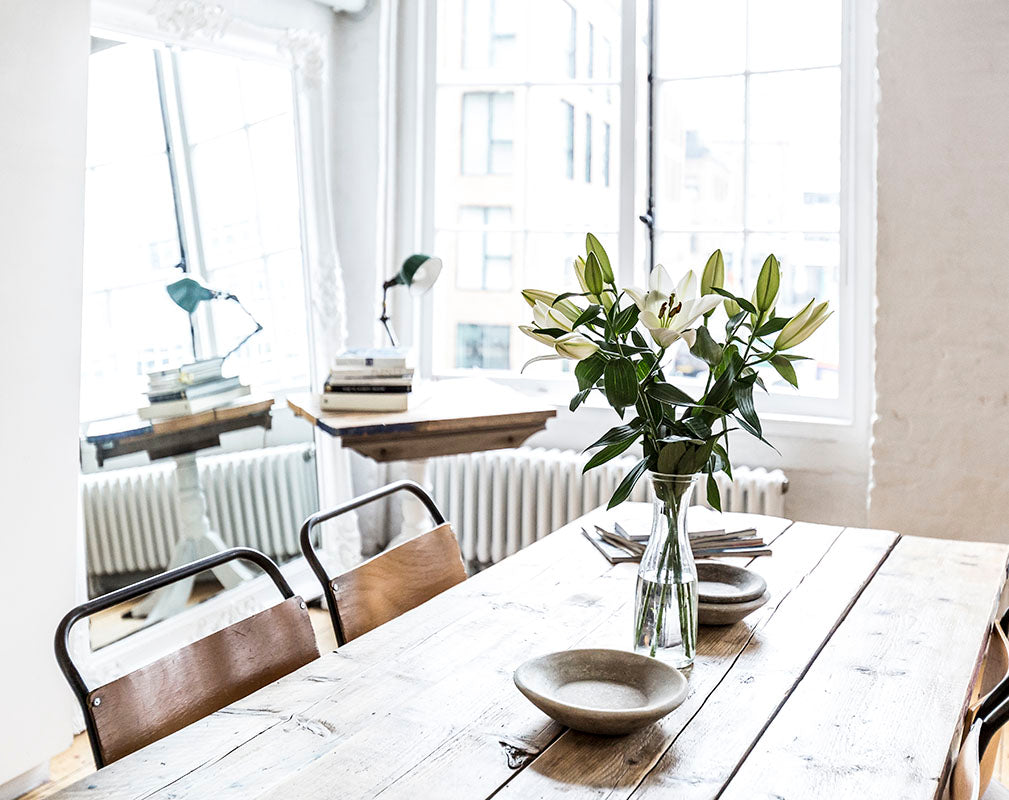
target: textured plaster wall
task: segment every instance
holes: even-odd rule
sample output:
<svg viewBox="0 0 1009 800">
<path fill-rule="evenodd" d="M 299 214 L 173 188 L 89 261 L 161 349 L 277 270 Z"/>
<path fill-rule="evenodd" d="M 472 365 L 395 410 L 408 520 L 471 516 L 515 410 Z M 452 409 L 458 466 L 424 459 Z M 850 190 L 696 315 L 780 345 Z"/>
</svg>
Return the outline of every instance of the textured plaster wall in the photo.
<svg viewBox="0 0 1009 800">
<path fill-rule="evenodd" d="M 879 0 L 878 206 L 876 364 L 876 416 L 873 432 L 869 522 L 874 526 L 937 537 L 1009 541 L 1009 248 L 1009 3 L 1004 0 Z"/>
</svg>

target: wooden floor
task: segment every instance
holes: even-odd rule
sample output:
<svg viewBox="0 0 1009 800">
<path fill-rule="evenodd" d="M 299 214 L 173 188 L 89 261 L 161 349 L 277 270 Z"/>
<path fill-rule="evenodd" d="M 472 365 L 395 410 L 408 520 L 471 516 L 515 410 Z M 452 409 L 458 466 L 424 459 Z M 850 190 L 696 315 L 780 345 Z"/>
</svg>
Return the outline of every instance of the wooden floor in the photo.
<svg viewBox="0 0 1009 800">
<path fill-rule="evenodd" d="M 51 760 L 49 781 L 22 796 L 17 800 L 41 800 L 95 771 L 95 767 L 86 733 L 82 732 L 74 737 L 71 747 Z M 120 639 L 142 626 L 142 621 L 122 617 L 122 613 L 130 608 L 128 603 L 123 605 L 105 612 L 97 630 L 93 627 L 91 633 L 93 646 L 97 647 Z M 336 642 L 328 612 L 320 608 L 310 608 L 309 612 L 320 652 L 336 650 Z M 208 589 L 198 597 L 199 586 L 193 596 L 195 602 L 217 592 L 214 588 Z"/>
</svg>

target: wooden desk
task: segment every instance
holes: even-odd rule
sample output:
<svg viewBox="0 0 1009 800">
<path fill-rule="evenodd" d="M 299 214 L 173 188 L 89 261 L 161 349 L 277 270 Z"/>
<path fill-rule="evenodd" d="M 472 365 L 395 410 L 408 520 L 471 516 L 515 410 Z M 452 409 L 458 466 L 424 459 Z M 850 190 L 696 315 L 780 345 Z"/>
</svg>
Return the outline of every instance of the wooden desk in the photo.
<svg viewBox="0 0 1009 800">
<path fill-rule="evenodd" d="M 753 524 L 772 545 L 775 557 L 758 559 L 751 567 L 765 577 L 773 599 L 745 621 L 728 628 L 702 628 L 684 705 L 656 724 L 627 737 L 596 737 L 564 730 L 533 707 L 512 685 L 512 671 L 530 656 L 577 646 L 629 646 L 636 566 L 608 564 L 577 531 L 587 523 L 643 525 L 651 512 L 637 503 L 608 512 L 596 511 L 419 607 L 237 703 L 83 780 L 53 797 L 115 799 L 141 797 L 303 800 L 335 798 L 628 798 L 935 798 L 945 780 L 950 745 L 957 733 L 1006 573 L 1009 546 L 900 537 L 895 533 L 799 523 L 765 517 L 726 514 L 728 525 Z"/>
<path fill-rule="evenodd" d="M 165 457 L 174 457 L 179 498 L 181 538 L 172 545 L 169 569 L 212 554 L 227 548 L 220 536 L 211 529 L 206 513 L 206 501 L 195 456 L 198 450 L 219 446 L 221 433 L 252 427 L 271 428 L 273 398 L 247 397 L 220 408 L 181 417 L 150 422 L 135 415 L 91 424 L 86 435 L 86 441 L 95 445 L 99 468 L 109 458 L 145 451 L 152 460 Z M 131 611 L 131 616 L 143 616 L 151 623 L 176 613 L 186 606 L 195 578 L 189 578 L 153 593 Z M 225 588 L 232 588 L 253 575 L 248 568 L 236 561 L 214 568 L 214 574 Z"/>
<path fill-rule="evenodd" d="M 296 415 L 303 417 L 330 435 L 340 438 L 343 445 L 379 462 L 421 459 L 454 454 L 517 447 L 533 434 L 544 429 L 548 420 L 556 415 L 556 409 L 551 405 L 533 400 L 509 388 L 482 379 L 462 379 L 426 383 L 416 390 L 409 410 L 404 412 L 331 412 L 321 410 L 319 395 L 305 393 L 288 396 L 288 404 Z"/>
</svg>

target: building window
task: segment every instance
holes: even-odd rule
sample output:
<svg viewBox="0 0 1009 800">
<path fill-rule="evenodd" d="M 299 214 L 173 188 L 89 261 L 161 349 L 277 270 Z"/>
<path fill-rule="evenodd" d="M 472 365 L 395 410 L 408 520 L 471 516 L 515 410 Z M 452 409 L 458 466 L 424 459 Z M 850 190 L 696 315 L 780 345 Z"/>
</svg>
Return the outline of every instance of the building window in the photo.
<svg viewBox="0 0 1009 800">
<path fill-rule="evenodd" d="M 587 76 L 591 81 L 595 76 L 595 29 L 593 24 L 589 21 L 588 26 L 587 46 L 588 50 Z"/>
<path fill-rule="evenodd" d="M 506 370 L 510 368 L 509 345 L 510 329 L 509 325 L 490 325 L 466 323 L 461 323 L 457 325 L 456 344 L 456 367 L 466 369 L 478 368 L 485 369 Z"/>
<path fill-rule="evenodd" d="M 591 114 L 585 114 L 585 182 L 591 182 L 592 170 L 592 118 Z"/>
<path fill-rule="evenodd" d="M 459 220 L 461 229 L 458 240 L 456 286 L 460 289 L 471 290 L 509 291 L 512 287 L 512 235 L 509 229 L 511 225 L 511 209 L 507 207 L 465 206 L 460 209 Z"/>
<path fill-rule="evenodd" d="M 561 101 L 564 131 L 565 175 L 568 179 L 574 180 L 574 166 L 575 158 L 574 154 L 575 114 L 573 105 L 565 101 Z"/>
<path fill-rule="evenodd" d="M 462 65 L 464 69 L 499 69 L 514 66 L 516 55 L 517 23 L 516 13 L 517 4 L 511 0 L 465 0 L 463 7 L 463 36 Z"/>
<path fill-rule="evenodd" d="M 198 351 L 194 354 L 187 315 L 170 301 L 165 286 L 187 274 L 212 288 L 233 292 L 265 328 L 227 360 L 227 369 L 258 389 L 279 391 L 306 387 L 309 383 L 301 227 L 291 73 L 284 67 L 199 51 L 165 51 L 142 44 L 99 40 L 89 62 L 81 416 L 88 421 L 132 412 L 141 404 L 147 373 L 226 352 L 249 332 L 248 319 L 230 304 L 217 304 L 192 316 Z"/>
<path fill-rule="evenodd" d="M 462 95 L 462 174 L 467 175 L 506 175 L 512 172 L 513 139 L 512 124 L 514 94 L 510 92 L 468 92 Z"/>
<path fill-rule="evenodd" d="M 603 122 L 603 160 L 602 164 L 603 178 L 604 187 L 610 187 L 610 169 L 611 147 L 611 125 L 607 122 Z"/>
</svg>

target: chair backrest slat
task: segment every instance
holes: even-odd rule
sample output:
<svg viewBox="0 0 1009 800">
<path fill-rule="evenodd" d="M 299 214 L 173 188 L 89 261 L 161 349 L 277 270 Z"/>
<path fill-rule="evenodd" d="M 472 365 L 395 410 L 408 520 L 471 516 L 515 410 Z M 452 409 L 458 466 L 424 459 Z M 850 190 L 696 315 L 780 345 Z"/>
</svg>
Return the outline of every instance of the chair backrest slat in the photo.
<svg viewBox="0 0 1009 800">
<path fill-rule="evenodd" d="M 455 533 L 447 522 L 438 527 L 378 555 L 332 580 L 331 585 L 336 601 L 336 607 L 345 640 L 350 641 L 406 612 L 466 579 L 466 573 Z"/>
<path fill-rule="evenodd" d="M 318 655 L 314 632 L 301 598 L 294 597 L 190 644 L 156 661 L 89 692 L 88 710 L 93 719 L 104 761 L 110 763 L 170 734 L 250 694 L 316 659 Z"/>
</svg>

